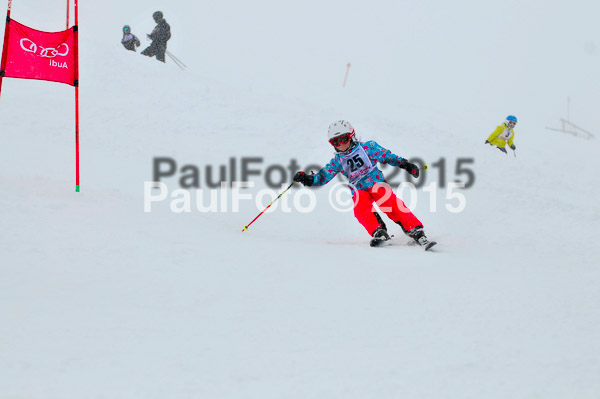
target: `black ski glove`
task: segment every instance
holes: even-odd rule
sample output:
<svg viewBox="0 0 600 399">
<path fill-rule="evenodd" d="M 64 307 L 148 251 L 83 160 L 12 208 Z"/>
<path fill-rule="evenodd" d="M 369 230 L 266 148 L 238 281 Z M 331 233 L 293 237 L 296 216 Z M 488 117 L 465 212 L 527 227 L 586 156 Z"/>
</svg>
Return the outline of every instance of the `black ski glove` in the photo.
<svg viewBox="0 0 600 399">
<path fill-rule="evenodd" d="M 419 167 L 416 165 L 407 161 L 404 157 L 398 166 L 403 169 L 407 170 L 410 175 L 416 178 L 419 177 Z"/>
<path fill-rule="evenodd" d="M 513 150 L 516 150 L 516 146 L 514 144 L 509 147 Z"/>
<path fill-rule="evenodd" d="M 487 139 L 484 144 L 490 144 L 491 146 L 491 144 Z"/>
<path fill-rule="evenodd" d="M 293 180 L 302 184 L 305 186 L 312 186 L 314 182 L 314 176 L 312 175 L 307 175 L 304 171 L 300 171 L 295 174 L 295 175 Z"/>
</svg>

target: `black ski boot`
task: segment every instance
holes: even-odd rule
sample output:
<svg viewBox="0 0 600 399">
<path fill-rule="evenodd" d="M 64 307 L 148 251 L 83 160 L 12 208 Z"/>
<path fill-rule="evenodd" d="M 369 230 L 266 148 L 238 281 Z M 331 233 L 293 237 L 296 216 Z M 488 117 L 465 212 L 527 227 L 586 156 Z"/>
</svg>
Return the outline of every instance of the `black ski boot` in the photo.
<svg viewBox="0 0 600 399">
<path fill-rule="evenodd" d="M 372 237 L 373 237 L 370 242 L 370 246 L 373 247 L 383 246 L 386 241 L 390 240 L 390 237 L 387 232 L 385 228 L 381 227 L 379 227 L 373 232 Z"/>
<path fill-rule="evenodd" d="M 418 226 L 407 232 L 407 235 L 412 238 L 421 246 L 427 251 L 428 250 L 432 247 L 437 244 L 435 241 L 429 241 L 425 235 L 424 230 L 423 232 L 422 226 Z"/>
</svg>

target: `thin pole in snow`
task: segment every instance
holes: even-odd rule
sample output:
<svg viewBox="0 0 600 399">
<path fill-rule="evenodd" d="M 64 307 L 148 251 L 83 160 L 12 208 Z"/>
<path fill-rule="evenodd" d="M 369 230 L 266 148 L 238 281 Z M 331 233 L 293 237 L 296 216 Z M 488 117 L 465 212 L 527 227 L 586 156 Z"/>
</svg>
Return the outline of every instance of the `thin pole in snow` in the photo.
<svg viewBox="0 0 600 399">
<path fill-rule="evenodd" d="M 343 88 L 345 88 L 347 80 L 349 74 L 349 70 L 351 66 L 351 64 L 349 61 L 347 64 L 347 68 L 343 84 Z"/>
<path fill-rule="evenodd" d="M 6 18 L 5 31 L 3 48 L 2 55 L 0 63 L 0 92 L 1 94 L 2 84 L 3 78 L 6 67 L 8 46 L 9 32 L 9 27 L 11 10 L 12 0 L 8 0 L 7 16 Z"/>
<path fill-rule="evenodd" d="M 66 3 L 66 29 L 70 28 L 69 27 L 69 7 L 69 0 L 67 0 Z"/>
<path fill-rule="evenodd" d="M 76 170 L 76 192 L 80 191 L 79 151 L 79 68 L 78 45 L 78 4 L 77 0 L 74 0 L 74 15 L 75 23 L 74 27 L 75 55 L 75 80 L 74 84 L 75 88 L 75 124 Z"/>
</svg>

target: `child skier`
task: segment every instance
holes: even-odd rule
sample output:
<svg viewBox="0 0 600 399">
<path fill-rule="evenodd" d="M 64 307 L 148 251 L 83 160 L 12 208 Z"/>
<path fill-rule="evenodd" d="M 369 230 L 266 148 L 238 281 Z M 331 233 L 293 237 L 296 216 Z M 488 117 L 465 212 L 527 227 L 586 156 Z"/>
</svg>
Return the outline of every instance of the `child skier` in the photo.
<svg viewBox="0 0 600 399">
<path fill-rule="evenodd" d="M 136 52 L 136 47 L 139 47 L 141 43 L 140 42 L 138 38 L 133 34 L 132 35 L 130 26 L 126 25 L 123 28 L 123 37 L 121 42 L 126 49 L 132 51 Z"/>
<path fill-rule="evenodd" d="M 485 144 L 489 144 L 497 147 L 501 151 L 507 154 L 507 149 L 506 151 L 505 146 L 508 142 L 509 147 L 514 151 L 516 147 L 513 142 L 514 140 L 514 128 L 517 122 L 517 118 L 513 115 L 509 115 L 503 123 L 497 127 L 495 131 L 491 134 L 485 142 Z"/>
<path fill-rule="evenodd" d="M 404 232 L 427 250 L 437 243 L 428 241 L 423 231 L 423 225 L 394 193 L 389 185 L 385 181 L 382 173 L 377 166 L 377 162 L 400 167 L 406 170 L 415 178 L 419 176 L 419 168 L 405 159 L 392 153 L 374 141 L 361 142 L 357 140 L 354 129 L 349 122 L 341 120 L 333 123 L 329 126 L 328 137 L 330 144 L 334 147 L 336 152 L 333 159 L 315 175 L 309 175 L 302 171 L 297 172 L 293 180 L 307 186 L 319 186 L 324 185 L 334 178 L 340 172 L 349 179 L 354 203 L 354 215 L 372 237 L 370 246 L 378 246 L 390 239 L 384 223 L 373 210 L 373 201 L 396 223 L 400 225 Z"/>
</svg>

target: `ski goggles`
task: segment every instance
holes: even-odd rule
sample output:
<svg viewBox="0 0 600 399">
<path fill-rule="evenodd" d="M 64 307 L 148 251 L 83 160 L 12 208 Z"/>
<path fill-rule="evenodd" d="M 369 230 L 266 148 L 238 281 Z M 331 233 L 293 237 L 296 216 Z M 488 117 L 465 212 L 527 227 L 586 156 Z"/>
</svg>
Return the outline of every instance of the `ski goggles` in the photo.
<svg viewBox="0 0 600 399">
<path fill-rule="evenodd" d="M 344 144 L 348 143 L 351 139 L 352 135 L 353 134 L 350 133 L 339 136 L 330 140 L 329 142 L 335 147 L 337 147 L 343 144 Z"/>
<path fill-rule="evenodd" d="M 510 121 L 509 120 L 508 125 L 510 128 L 514 128 L 516 126 L 516 122 L 514 121 Z"/>
</svg>

